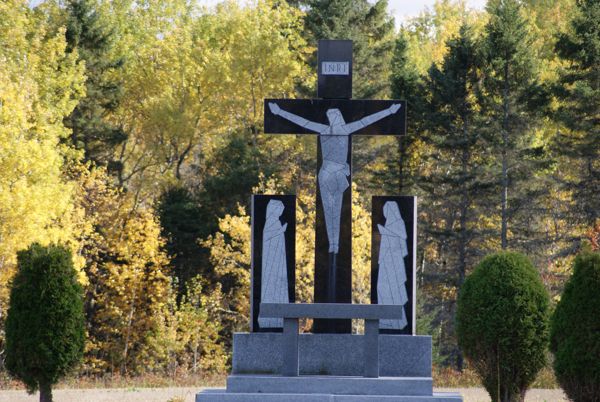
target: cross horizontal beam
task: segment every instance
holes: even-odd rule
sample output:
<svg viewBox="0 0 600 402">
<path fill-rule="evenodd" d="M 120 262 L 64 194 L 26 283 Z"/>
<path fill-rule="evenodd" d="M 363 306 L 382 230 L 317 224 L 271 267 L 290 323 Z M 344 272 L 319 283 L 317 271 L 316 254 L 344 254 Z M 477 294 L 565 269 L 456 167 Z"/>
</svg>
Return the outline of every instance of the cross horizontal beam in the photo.
<svg viewBox="0 0 600 402">
<path fill-rule="evenodd" d="M 366 319 L 370 320 L 389 319 L 398 319 L 402 318 L 402 311 L 401 306 L 395 305 L 359 304 L 335 303 L 260 303 L 260 315 L 264 317 L 275 318 L 309 318 L 332 319 Z"/>
<path fill-rule="evenodd" d="M 264 132 L 268 134 L 315 134 L 315 131 L 307 127 L 303 127 L 273 113 L 269 104 L 274 103 L 283 111 L 294 114 L 319 125 L 330 125 L 326 112 L 331 109 L 338 109 L 341 113 L 346 124 L 359 121 L 365 117 L 385 110 L 396 104 L 400 104 L 400 108 L 396 113 L 392 114 L 353 132 L 353 135 L 406 135 L 406 101 L 390 100 L 363 100 L 329 99 L 264 99 Z"/>
</svg>

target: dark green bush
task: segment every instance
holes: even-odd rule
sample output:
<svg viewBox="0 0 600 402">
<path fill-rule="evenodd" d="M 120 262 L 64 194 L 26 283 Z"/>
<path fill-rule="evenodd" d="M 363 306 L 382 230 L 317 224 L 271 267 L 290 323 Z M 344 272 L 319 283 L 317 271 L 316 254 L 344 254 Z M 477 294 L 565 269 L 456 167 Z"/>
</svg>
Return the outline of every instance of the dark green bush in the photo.
<svg viewBox="0 0 600 402">
<path fill-rule="evenodd" d="M 554 367 L 557 378 L 562 387 L 570 399 L 576 402 L 600 402 L 600 253 L 585 253 L 578 256 L 575 261 L 573 274 L 566 285 L 560 301 L 557 306 L 551 321 L 551 336 L 550 347 L 555 356 Z"/>
<path fill-rule="evenodd" d="M 457 333 L 460 347 L 480 377 L 483 385 L 490 395 L 493 401 L 521 401 L 538 372 L 545 365 L 545 353 L 548 341 L 549 299 L 538 273 L 528 258 L 521 254 L 510 252 L 503 252 L 487 256 L 466 280 L 459 294 L 457 314 Z"/>
<path fill-rule="evenodd" d="M 77 280 L 70 251 L 60 246 L 51 246 L 45 247 L 34 243 L 30 248 L 18 253 L 18 270 L 13 280 L 6 324 L 6 356 L 5 365 L 10 374 L 23 382 L 30 393 L 40 389 L 40 401 L 45 402 L 52 401 L 51 387 L 77 363 L 82 359 L 84 344 L 84 323 L 82 289 Z"/>
</svg>

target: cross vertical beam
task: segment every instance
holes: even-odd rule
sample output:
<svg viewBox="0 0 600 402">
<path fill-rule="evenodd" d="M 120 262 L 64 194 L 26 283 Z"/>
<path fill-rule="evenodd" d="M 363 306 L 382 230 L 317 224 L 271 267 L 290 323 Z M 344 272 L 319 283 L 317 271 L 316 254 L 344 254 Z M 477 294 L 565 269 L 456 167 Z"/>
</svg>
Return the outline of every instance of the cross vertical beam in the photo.
<svg viewBox="0 0 600 402">
<path fill-rule="evenodd" d="M 406 103 L 402 101 L 366 100 L 350 100 L 352 83 L 352 45 L 350 41 L 319 41 L 319 68 L 318 93 L 323 99 L 302 100 L 288 99 L 265 99 L 265 119 L 264 132 L 271 134 L 318 134 L 318 168 L 317 181 L 314 301 L 318 303 L 352 303 L 352 260 L 351 163 L 352 135 L 403 135 L 406 131 Z M 317 319 L 314 323 L 313 332 L 351 333 L 351 320 Z"/>
<path fill-rule="evenodd" d="M 347 142 L 348 151 L 346 159 L 348 166 L 347 180 L 350 185 L 343 193 L 340 218 L 339 237 L 339 253 L 330 253 L 326 218 L 324 213 L 320 179 L 317 174 L 317 198 L 314 294 L 314 302 L 343 303 L 352 303 L 352 251 L 352 214 L 351 210 L 352 138 L 348 135 Z M 319 40 L 318 45 L 318 86 L 317 91 L 318 97 L 326 99 L 350 99 L 352 95 L 352 41 L 346 40 Z M 313 332 L 320 332 L 351 333 L 351 320 L 314 320 Z M 318 139 L 317 150 L 319 166 L 323 165 L 322 137 Z"/>
</svg>

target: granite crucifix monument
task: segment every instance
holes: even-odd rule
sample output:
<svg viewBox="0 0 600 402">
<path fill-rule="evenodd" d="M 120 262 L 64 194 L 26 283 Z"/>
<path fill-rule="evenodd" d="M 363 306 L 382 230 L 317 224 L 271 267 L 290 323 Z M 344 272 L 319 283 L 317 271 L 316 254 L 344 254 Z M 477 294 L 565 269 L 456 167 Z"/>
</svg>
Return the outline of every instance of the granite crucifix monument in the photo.
<svg viewBox="0 0 600 402">
<path fill-rule="evenodd" d="M 352 246 L 351 209 L 352 135 L 404 135 L 406 130 L 406 105 L 404 101 L 368 100 L 350 100 L 352 91 L 352 42 L 345 40 L 319 41 L 318 56 L 318 96 L 324 99 L 303 100 L 299 99 L 265 99 L 265 134 L 317 134 L 319 138 L 317 149 L 319 170 L 317 177 L 315 268 L 314 295 L 315 302 L 339 303 L 350 303 L 352 298 L 351 250 Z M 327 332 L 350 333 L 352 323 L 348 320 L 315 320 L 313 332 Z"/>
<path fill-rule="evenodd" d="M 352 304 L 351 229 L 352 135 L 404 135 L 406 130 L 406 102 L 397 100 L 352 100 L 352 41 L 323 39 L 318 46 L 318 93 L 320 100 L 265 99 L 265 134 L 316 134 L 319 138 L 317 149 L 318 165 L 317 184 L 314 304 L 295 303 L 295 195 L 255 195 L 252 199 L 252 268 L 250 333 L 235 333 L 233 339 L 232 374 L 227 378 L 227 389 L 206 390 L 196 395 L 197 402 L 304 401 L 380 401 L 460 402 L 462 398 L 456 394 L 433 394 L 431 371 L 431 336 L 416 336 L 415 302 L 416 232 L 416 196 L 376 196 L 372 201 L 371 304 Z M 298 318 L 314 318 L 313 334 L 298 334 Z M 351 335 L 351 318 L 365 321 L 365 335 Z"/>
</svg>

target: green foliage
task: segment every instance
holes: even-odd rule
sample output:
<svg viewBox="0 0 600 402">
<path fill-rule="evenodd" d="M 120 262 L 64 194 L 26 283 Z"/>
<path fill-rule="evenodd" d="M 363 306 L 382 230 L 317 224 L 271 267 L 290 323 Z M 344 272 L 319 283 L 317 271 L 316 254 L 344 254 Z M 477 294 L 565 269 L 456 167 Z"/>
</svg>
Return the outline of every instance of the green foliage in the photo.
<svg viewBox="0 0 600 402">
<path fill-rule="evenodd" d="M 478 84 L 481 77 L 480 64 L 472 27 L 464 24 L 459 31 L 459 35 L 447 42 L 448 50 L 440 67 L 433 64 L 423 86 L 430 95 L 423 125 L 427 132 L 421 139 L 427 146 L 426 155 L 438 162 L 419 178 L 419 186 L 429 194 L 432 201 L 441 205 L 428 214 L 426 232 L 447 251 L 445 265 L 438 270 L 445 272 L 443 282 L 457 292 L 461 287 L 468 270 L 475 258 L 486 247 L 481 241 L 483 229 L 480 217 L 482 206 L 486 204 L 488 193 L 487 184 L 482 181 L 481 172 L 486 166 L 484 157 L 487 153 L 484 142 L 480 135 L 482 122 L 477 113 Z M 452 317 L 457 308 L 453 297 L 447 312 L 445 337 L 455 339 Z M 446 342 L 448 351 L 456 362 L 457 368 L 462 369 L 462 357 L 454 342 Z M 454 219 L 444 220 L 443 216 L 452 216 Z"/>
<path fill-rule="evenodd" d="M 66 24 L 67 52 L 77 55 L 85 67 L 86 83 L 86 93 L 72 113 L 64 122 L 72 130 L 71 139 L 74 147 L 83 150 L 85 159 L 118 171 L 121 167 L 114 161 L 113 153 L 116 147 L 125 140 L 125 134 L 122 129 L 109 122 L 106 118 L 108 114 L 115 111 L 122 95 L 122 85 L 118 74 L 122 68 L 123 59 L 115 53 L 117 33 L 111 25 L 111 19 L 101 12 L 98 2 L 94 0 L 68 0 L 66 10 L 68 14 Z"/>
<path fill-rule="evenodd" d="M 520 0 L 492 0 L 486 5 L 489 16 L 482 45 L 484 83 L 485 93 L 480 98 L 482 109 L 490 119 L 490 123 L 485 132 L 490 153 L 494 158 L 493 172 L 489 179 L 496 187 L 496 197 L 500 204 L 494 202 L 489 214 L 499 214 L 500 226 L 499 236 L 502 249 L 506 249 L 519 242 L 527 247 L 527 242 L 538 237 L 533 233 L 539 227 L 537 223 L 519 214 L 528 214 L 528 209 L 535 206 L 541 209 L 539 205 L 540 197 L 546 190 L 541 180 L 531 183 L 530 178 L 548 166 L 547 150 L 537 140 L 534 130 L 538 128 L 540 123 L 538 114 L 532 112 L 527 103 L 536 97 L 531 96 L 538 85 L 538 54 L 533 45 L 535 38 L 525 14 L 526 10 Z"/>
<path fill-rule="evenodd" d="M 307 40 L 311 46 L 317 46 L 317 41 L 321 39 L 353 39 L 353 98 L 378 98 L 389 94 L 388 78 L 391 54 L 394 44 L 393 38 L 394 26 L 393 20 L 387 12 L 388 0 L 379 0 L 373 4 L 366 0 L 349 1 L 345 0 L 311 0 L 301 2 L 306 6 L 307 10 L 305 21 Z"/>
<path fill-rule="evenodd" d="M 42 401 L 51 401 L 51 386 L 72 369 L 82 358 L 85 338 L 82 289 L 77 280 L 77 273 L 74 268 L 70 251 L 64 247 L 52 245 L 47 247 L 34 243 L 26 250 L 18 252 L 18 270 L 11 289 L 10 302 L 6 324 L 6 356 L 5 365 L 10 374 L 24 382 L 30 394 L 40 388 Z"/>
<path fill-rule="evenodd" d="M 561 298 L 552 317 L 551 326 L 550 347 L 555 356 L 554 365 L 555 372 L 559 382 L 570 399 L 576 402 L 587 402 L 600 401 L 600 253 L 584 253 L 577 256 L 574 265 L 573 274 L 567 283 Z"/>
<path fill-rule="evenodd" d="M 204 253 L 197 240 L 205 234 L 207 224 L 202 215 L 202 210 L 189 190 L 184 187 L 174 187 L 169 189 L 161 196 L 158 206 L 158 211 L 161 227 L 161 234 L 166 240 L 166 250 L 171 259 L 172 271 L 177 280 L 179 291 L 183 295 L 187 281 L 201 272 L 203 277 L 210 278 L 207 264 L 200 263 Z"/>
<path fill-rule="evenodd" d="M 465 281 L 458 299 L 457 322 L 457 331 L 460 347 L 481 378 L 484 386 L 494 402 L 499 401 L 505 402 L 522 400 L 527 389 L 545 363 L 545 352 L 548 340 L 549 297 L 534 266 L 524 255 L 512 252 L 504 252 L 486 256 Z"/>
<path fill-rule="evenodd" d="M 414 187 L 415 181 L 417 160 L 419 151 L 419 143 L 418 138 L 421 127 L 419 123 L 424 120 L 419 117 L 423 110 L 423 105 L 426 101 L 423 96 L 421 77 L 409 58 L 407 37 L 401 32 L 396 39 L 391 62 L 390 81 L 391 95 L 392 99 L 402 99 L 407 101 L 407 117 L 410 122 L 407 135 L 393 139 L 395 146 L 388 146 L 383 164 L 374 166 L 371 170 L 372 179 L 370 184 L 377 190 L 383 188 L 387 194 L 404 193 Z"/>
<path fill-rule="evenodd" d="M 223 369 L 231 330 L 244 328 L 248 310 L 249 218 L 243 211 L 253 191 L 298 194 L 297 299 L 311 301 L 314 265 L 315 136 L 262 136 L 263 97 L 307 97 L 306 88 L 314 88 L 316 40 L 326 38 L 354 39 L 354 98 L 391 97 L 408 100 L 408 136 L 356 137 L 353 150 L 354 220 L 354 302 L 368 301 L 370 232 L 367 203 L 372 194 L 417 194 L 420 198 L 418 277 L 427 330 L 435 333 L 437 362 L 460 366 L 453 317 L 462 280 L 479 256 L 502 244 L 528 252 L 537 261 L 548 288 L 559 294 L 573 253 L 590 227 L 599 226 L 598 76 L 599 10 L 597 0 L 491 0 L 486 11 L 470 11 L 464 1 L 438 0 L 418 16 L 403 21 L 397 36 L 384 1 L 310 0 L 225 1 L 211 8 L 186 0 L 48 0 L 31 7 L 26 0 L 0 1 L 0 311 L 6 309 L 10 281 L 15 271 L 16 252 L 33 242 L 66 244 L 71 250 L 84 290 L 88 338 L 82 373 L 97 375 L 106 373 L 174 375 L 186 371 L 216 372 Z M 552 83 L 555 97 L 548 106 L 546 90 Z M 588 233 L 593 247 L 597 247 L 597 228 Z M 0 339 L 4 323 L 0 315 Z"/>
<path fill-rule="evenodd" d="M 597 0 L 582 0 L 577 2 L 577 8 L 569 30 L 561 34 L 556 45 L 557 53 L 567 63 L 560 71 L 560 77 L 554 91 L 560 101 L 554 116 L 565 127 L 556 138 L 555 143 L 557 153 L 562 160 L 561 169 L 558 173 L 560 182 L 566 190 L 573 193 L 574 204 L 569 210 L 569 220 L 585 225 L 594 224 L 600 217 L 600 140 L 600 67 L 600 4 Z"/>
</svg>

